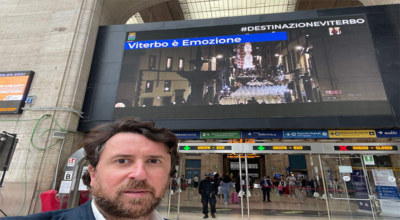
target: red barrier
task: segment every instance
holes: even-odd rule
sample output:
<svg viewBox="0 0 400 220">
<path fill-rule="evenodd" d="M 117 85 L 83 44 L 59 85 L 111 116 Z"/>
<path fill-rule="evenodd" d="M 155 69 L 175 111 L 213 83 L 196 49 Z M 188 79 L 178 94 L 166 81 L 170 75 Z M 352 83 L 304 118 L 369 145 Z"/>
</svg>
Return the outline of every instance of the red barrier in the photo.
<svg viewBox="0 0 400 220">
<path fill-rule="evenodd" d="M 57 192 L 56 190 L 48 190 L 40 194 L 42 208 L 42 212 L 52 211 L 60 209 L 60 205 L 59 196 L 58 199 L 56 198 Z"/>
</svg>

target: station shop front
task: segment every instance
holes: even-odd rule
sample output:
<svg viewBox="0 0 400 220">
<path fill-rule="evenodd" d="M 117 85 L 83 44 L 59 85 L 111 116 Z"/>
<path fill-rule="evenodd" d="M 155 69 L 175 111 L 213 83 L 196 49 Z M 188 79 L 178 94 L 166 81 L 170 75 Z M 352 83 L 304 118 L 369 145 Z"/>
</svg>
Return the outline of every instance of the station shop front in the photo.
<svg viewBox="0 0 400 220">
<path fill-rule="evenodd" d="M 180 181 L 175 181 L 168 199 L 164 200 L 159 209 L 172 219 L 179 219 L 179 215 L 184 216 L 186 212 L 195 212 L 201 215 L 202 210 L 201 197 L 194 185 L 193 179 L 196 174 L 200 180 L 205 178 L 206 173 L 222 176 L 229 175 L 234 182 L 241 181 L 241 191 L 247 192 L 238 203 L 232 203 L 231 196 L 237 190 L 232 187 L 228 204 L 224 204 L 224 200 L 222 194 L 217 201 L 217 212 L 236 215 L 245 219 L 257 216 L 273 215 L 284 216 L 297 215 L 330 219 L 341 218 L 349 216 L 355 219 L 389 219 L 400 217 L 398 213 L 400 174 L 399 156 L 398 146 L 393 143 L 304 143 L 190 143 L 179 143 L 179 150 L 181 158 L 177 176 L 185 178 L 180 189 Z M 296 185 L 283 187 L 284 194 L 280 195 L 276 187 L 272 186 L 270 196 L 272 202 L 264 202 L 260 183 L 263 176 L 268 176 L 272 183 L 274 177 L 285 180 L 292 175 L 296 178 Z M 295 196 L 289 194 L 290 188 L 294 188 Z M 307 185 L 302 186 L 301 179 L 306 179 Z"/>
</svg>

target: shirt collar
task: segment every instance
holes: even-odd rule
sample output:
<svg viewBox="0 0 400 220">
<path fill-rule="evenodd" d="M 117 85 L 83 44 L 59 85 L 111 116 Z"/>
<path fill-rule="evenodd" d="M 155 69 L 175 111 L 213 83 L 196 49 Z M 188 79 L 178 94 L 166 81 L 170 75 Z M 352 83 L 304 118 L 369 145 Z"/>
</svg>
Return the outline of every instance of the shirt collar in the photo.
<svg viewBox="0 0 400 220">
<path fill-rule="evenodd" d="M 92 199 L 91 205 L 94 217 L 97 220 L 106 220 L 102 214 L 100 212 L 95 204 L 94 199 Z M 164 218 L 155 210 L 150 214 L 149 219 L 150 220 L 164 220 Z"/>
<path fill-rule="evenodd" d="M 97 220 L 106 220 L 102 214 L 100 212 L 95 204 L 94 199 L 92 199 L 91 205 L 94 217 Z"/>
</svg>

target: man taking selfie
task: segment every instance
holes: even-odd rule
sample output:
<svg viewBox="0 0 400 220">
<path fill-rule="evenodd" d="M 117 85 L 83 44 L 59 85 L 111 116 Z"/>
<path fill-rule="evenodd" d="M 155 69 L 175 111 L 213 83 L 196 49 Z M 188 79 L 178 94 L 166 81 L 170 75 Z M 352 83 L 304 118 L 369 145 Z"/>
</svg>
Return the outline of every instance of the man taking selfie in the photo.
<svg viewBox="0 0 400 220">
<path fill-rule="evenodd" d="M 93 196 L 91 200 L 76 208 L 72 209 L 40 213 L 23 217 L 12 217 L 4 219 L 78 219 L 93 220 L 116 219 L 159 220 L 164 220 L 155 209 L 161 201 L 169 185 L 169 178 L 175 174 L 175 164 L 178 159 L 177 146 L 177 138 L 173 133 L 165 129 L 156 128 L 153 122 L 145 122 L 134 118 L 130 118 L 97 127 L 91 130 L 84 141 L 85 158 L 89 163 L 88 170 L 82 177 L 84 184 L 87 185 Z"/>
</svg>

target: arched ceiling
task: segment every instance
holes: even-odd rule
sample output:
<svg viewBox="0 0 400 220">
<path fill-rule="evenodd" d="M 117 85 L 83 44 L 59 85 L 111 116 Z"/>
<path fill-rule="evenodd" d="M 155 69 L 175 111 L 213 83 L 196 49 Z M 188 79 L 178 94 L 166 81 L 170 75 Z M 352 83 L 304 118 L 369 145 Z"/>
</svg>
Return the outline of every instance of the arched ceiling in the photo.
<svg viewBox="0 0 400 220">
<path fill-rule="evenodd" d="M 360 2 L 362 2 L 364 6 L 381 5 L 396 4 L 400 4 L 400 0 L 360 0 Z"/>
<path fill-rule="evenodd" d="M 170 0 L 104 0 L 103 8 L 102 11 L 102 15 L 103 19 L 102 25 L 125 24 L 132 16 L 138 12 L 151 7 L 157 5 L 161 3 L 167 2 Z"/>
<path fill-rule="evenodd" d="M 123 24 L 127 23 L 140 23 L 182 20 L 187 20 L 212 18 L 238 16 L 260 14 L 278 13 L 294 11 L 324 9 L 335 8 L 368 6 L 373 5 L 396 4 L 400 4 L 400 0 L 248 0 L 244 1 L 240 0 L 104 0 L 104 4 L 102 12 L 102 20 L 101 25 Z"/>
</svg>

